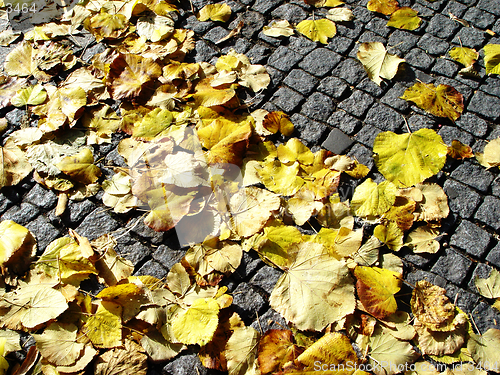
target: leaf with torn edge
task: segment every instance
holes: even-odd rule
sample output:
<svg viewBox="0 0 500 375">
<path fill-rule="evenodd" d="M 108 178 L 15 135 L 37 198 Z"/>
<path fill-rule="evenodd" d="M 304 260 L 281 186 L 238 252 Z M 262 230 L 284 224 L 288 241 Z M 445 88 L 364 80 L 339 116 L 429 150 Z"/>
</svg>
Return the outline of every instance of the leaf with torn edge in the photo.
<svg viewBox="0 0 500 375">
<path fill-rule="evenodd" d="M 370 43 L 362 43 L 357 54 L 357 58 L 361 61 L 370 79 L 380 86 L 382 82 L 382 78 L 390 80 L 396 75 L 400 64 L 406 60 L 400 58 L 395 55 L 392 55 L 388 53 L 382 43 L 378 42 L 372 42 Z"/>
</svg>

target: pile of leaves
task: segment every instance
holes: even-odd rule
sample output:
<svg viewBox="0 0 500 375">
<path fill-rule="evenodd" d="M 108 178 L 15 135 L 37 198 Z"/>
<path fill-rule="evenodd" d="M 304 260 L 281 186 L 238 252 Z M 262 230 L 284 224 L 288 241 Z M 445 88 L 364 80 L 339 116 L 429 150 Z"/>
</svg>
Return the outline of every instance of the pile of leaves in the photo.
<svg viewBox="0 0 500 375">
<path fill-rule="evenodd" d="M 141 0 L 132 2 L 94 1 L 77 5 L 59 21 L 35 27 L 7 57 L 0 92 L 0 105 L 24 107 L 29 114 L 25 125 L 10 134 L 1 149 L 0 187 L 18 184 L 33 171 L 36 181 L 58 192 L 57 214 L 63 214 L 68 199 L 84 199 L 104 189 L 103 203 L 120 215 L 134 209 L 146 209 L 145 223 L 156 231 L 175 230 L 189 247 L 182 261 L 174 265 L 164 281 L 150 276 L 133 276 L 133 265 L 115 252 L 116 241 L 110 233 L 90 242 L 71 230 L 68 237 L 56 239 L 37 257 L 35 235 L 13 221 L 0 222 L 0 327 L 0 373 L 7 373 L 9 353 L 20 350 L 18 331 L 32 336 L 35 342 L 17 373 L 70 374 L 146 373 L 147 362 L 169 361 L 189 346 L 197 346 L 202 365 L 234 374 L 308 373 L 319 369 L 338 374 L 337 365 L 349 366 L 347 373 L 364 370 L 390 375 L 409 365 L 431 368 L 426 359 L 447 363 L 466 361 L 494 371 L 495 349 L 500 343 L 500 331 L 492 329 L 481 335 L 474 332 L 467 316 L 449 301 L 443 289 L 423 281 L 414 286 L 409 310 L 399 309 L 396 297 L 403 283 L 401 259 L 386 250 L 399 251 L 404 245 L 417 253 L 439 251 L 440 222 L 450 213 L 443 188 L 429 180 L 441 170 L 449 157 L 460 159 L 473 156 L 470 148 L 455 141 L 448 147 L 434 130 L 424 129 L 404 134 L 381 132 L 374 142 L 375 164 L 386 180 L 377 183 L 368 177 L 369 169 L 352 158 L 322 150 L 313 152 L 297 138 L 290 138 L 295 129 L 285 113 L 260 110 L 249 113 L 237 95 L 244 89 L 250 96 L 268 86 L 270 79 L 263 66 L 251 64 L 247 56 L 231 51 L 214 64 L 182 62 L 194 45 L 193 31 L 177 29 L 170 13 L 176 10 L 175 1 Z M 270 304 L 289 324 L 291 328 L 261 333 L 246 325 L 231 307 L 232 298 L 219 283 L 239 267 L 244 251 L 255 251 L 263 261 L 283 272 L 270 296 Z M 451 88 L 418 83 L 406 92 L 405 97 L 433 114 L 455 120 L 463 109 L 462 96 Z M 104 180 L 94 154 L 94 145 L 109 143 L 115 132 L 128 134 L 117 146 L 128 167 L 115 169 L 112 178 Z M 370 43 L 359 48 L 360 61 L 373 52 L 379 56 L 367 71 L 375 82 L 393 78 L 402 59 L 390 57 L 382 46 Z M 78 34 L 83 26 L 108 47 L 88 64 L 79 59 L 60 38 Z M 489 168 L 500 166 L 497 139 L 477 157 Z M 355 189 L 351 201 L 342 201 L 337 191 L 342 180 L 367 178 Z M 485 298 L 499 298 L 497 273 L 477 283 Z M 201 9 L 198 18 L 227 22 L 227 7 Z M 99 282 L 104 288 L 94 296 L 79 285 L 87 278 Z M 331 1 L 317 1 L 312 5 L 331 6 Z M 276 147 L 274 141 L 280 137 L 286 141 Z M 112 108 L 113 100 L 120 100 L 119 108 Z M 356 220 L 367 225 L 355 227 Z"/>
</svg>

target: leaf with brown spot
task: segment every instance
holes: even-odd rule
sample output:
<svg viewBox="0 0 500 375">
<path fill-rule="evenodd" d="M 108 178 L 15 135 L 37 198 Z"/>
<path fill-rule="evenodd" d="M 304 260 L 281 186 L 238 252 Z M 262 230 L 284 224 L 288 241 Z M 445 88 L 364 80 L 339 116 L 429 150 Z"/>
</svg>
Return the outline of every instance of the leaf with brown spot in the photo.
<svg viewBox="0 0 500 375">
<path fill-rule="evenodd" d="M 367 5 L 367 9 L 373 12 L 381 13 L 385 15 L 390 15 L 395 12 L 399 7 L 399 3 L 395 0 L 370 0 Z"/>
<path fill-rule="evenodd" d="M 452 140 L 452 142 L 451 146 L 448 146 L 448 155 L 453 158 L 458 160 L 462 160 L 466 158 L 470 158 L 474 157 L 474 154 L 471 147 L 457 140 Z"/>
</svg>

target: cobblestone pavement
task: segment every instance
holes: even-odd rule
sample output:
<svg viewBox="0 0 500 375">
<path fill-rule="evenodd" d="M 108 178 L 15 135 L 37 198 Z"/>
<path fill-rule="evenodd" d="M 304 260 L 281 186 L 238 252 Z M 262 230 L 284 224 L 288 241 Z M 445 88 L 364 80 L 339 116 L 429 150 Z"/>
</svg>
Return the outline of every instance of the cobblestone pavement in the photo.
<svg viewBox="0 0 500 375">
<path fill-rule="evenodd" d="M 382 131 L 405 132 L 405 118 L 412 130 L 434 128 L 448 145 L 454 138 L 472 146 L 474 151 L 482 151 L 487 141 L 500 136 L 500 76 L 485 76 L 484 66 L 480 66 L 480 78 L 472 79 L 458 75 L 459 65 L 446 55 L 450 48 L 461 45 L 479 50 L 488 43 L 500 44 L 500 0 L 440 0 L 433 2 L 422 0 L 399 0 L 400 6 L 412 6 L 425 20 L 416 31 L 406 31 L 385 27 L 388 17 L 366 10 L 366 0 L 345 0 L 356 17 L 350 22 L 337 24 L 337 35 L 329 40 L 328 46 L 313 42 L 297 34 L 288 38 L 271 38 L 262 34 L 262 28 L 273 19 L 285 19 L 293 23 L 312 17 L 312 9 L 301 0 L 227 0 L 234 13 L 229 23 L 199 22 L 187 9 L 181 12 L 176 25 L 195 30 L 197 38 L 196 48 L 187 58 L 192 61 L 213 61 L 231 48 L 250 57 L 253 63 L 264 64 L 272 78 L 270 86 L 251 100 L 251 109 L 283 110 L 290 115 L 298 137 L 314 149 L 320 146 L 339 154 L 346 153 L 373 169 L 370 175 L 377 182 L 383 178 L 375 169 L 371 149 L 375 136 Z M 500 328 L 500 316 L 478 293 L 472 281 L 476 275 L 485 277 L 493 266 L 500 269 L 500 246 L 498 232 L 500 228 L 500 176 L 497 170 L 486 170 L 473 159 L 450 163 L 433 179 L 443 186 L 448 196 L 451 212 L 444 224 L 440 251 L 435 255 L 423 256 L 401 251 L 405 265 L 405 278 L 411 285 L 422 278 L 446 288 L 449 296 L 461 309 L 470 314 L 481 333 L 490 327 Z M 182 258 L 185 249 L 180 249 L 174 233 L 157 233 L 144 226 L 139 212 L 117 216 L 102 206 L 102 192 L 92 199 L 70 203 L 63 217 L 55 216 L 56 195 L 28 178 L 21 185 L 0 191 L 0 214 L 2 220 L 12 219 L 30 229 L 37 236 L 40 253 L 49 242 L 73 228 L 79 233 L 92 239 L 108 232 L 118 230 L 119 252 L 136 264 L 136 273 L 164 277 L 171 266 Z M 286 323 L 269 308 L 268 298 L 281 272 L 265 265 L 256 255 L 246 253 L 239 269 L 224 283 L 233 294 L 236 310 L 257 329 L 265 330 L 273 323 L 275 328 Z M 416 80 L 453 85 L 464 96 L 465 110 L 456 123 L 432 116 L 399 98 Z M 356 55 L 359 42 L 381 42 L 407 62 L 393 80 L 379 87 L 369 80 Z M 201 367 L 195 353 L 184 353 L 171 362 L 151 369 L 150 374 L 194 374 L 196 365 L 200 374 L 212 373 Z M 115 149 L 120 137 L 116 136 L 112 145 L 101 145 L 98 151 L 103 157 L 101 167 L 108 176 L 114 172 L 104 166 L 125 165 Z M 2 112 L 11 124 L 18 125 L 25 111 L 11 108 Z M 218 45 L 214 43 L 227 35 L 241 21 L 245 22 L 240 35 Z M 344 181 L 343 199 L 349 199 L 356 182 Z M 82 56 L 87 59 L 104 48 L 94 43 Z M 450 18 L 450 13 L 471 25 L 466 27 Z M 197 10 L 210 1 L 192 0 Z M 4 48 L 1 54 L 3 61 L 10 48 Z M 488 28 L 497 34 L 491 37 Z"/>
</svg>

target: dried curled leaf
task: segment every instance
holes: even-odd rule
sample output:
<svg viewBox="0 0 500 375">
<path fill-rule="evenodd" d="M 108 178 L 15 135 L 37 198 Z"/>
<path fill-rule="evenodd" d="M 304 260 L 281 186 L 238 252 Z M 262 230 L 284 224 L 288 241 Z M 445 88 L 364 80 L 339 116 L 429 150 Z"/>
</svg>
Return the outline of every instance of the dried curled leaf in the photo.
<svg viewBox="0 0 500 375">
<path fill-rule="evenodd" d="M 412 311 L 416 318 L 425 326 L 434 331 L 448 331 L 454 328 L 453 325 L 453 321 L 455 317 L 455 306 L 451 303 L 446 295 L 446 290 L 440 287 L 431 284 L 425 280 L 421 280 L 416 283 L 416 286 L 412 293 L 411 304 Z"/>
<path fill-rule="evenodd" d="M 300 22 L 296 27 L 297 31 L 304 35 L 313 41 L 320 42 L 324 44 L 328 44 L 328 39 L 336 35 L 336 28 L 335 23 L 327 19 L 320 19 L 318 20 L 305 20 Z"/>
<path fill-rule="evenodd" d="M 422 82 L 418 82 L 406 90 L 401 98 L 415 103 L 420 108 L 438 117 L 446 117 L 455 122 L 460 116 L 464 108 L 463 97 L 456 89 L 451 86 L 441 84 L 436 87 L 432 84 L 427 84 Z"/>
<path fill-rule="evenodd" d="M 264 34 L 268 36 L 275 37 L 283 36 L 287 37 L 293 35 L 294 31 L 290 24 L 287 20 L 273 20 L 269 26 L 264 26 L 263 31 Z"/>
<path fill-rule="evenodd" d="M 453 158 L 459 160 L 465 159 L 466 158 L 470 158 L 474 157 L 474 153 L 472 152 L 472 148 L 469 146 L 464 144 L 457 140 L 452 140 L 452 142 L 451 146 L 448 146 L 448 155 Z"/>
</svg>

